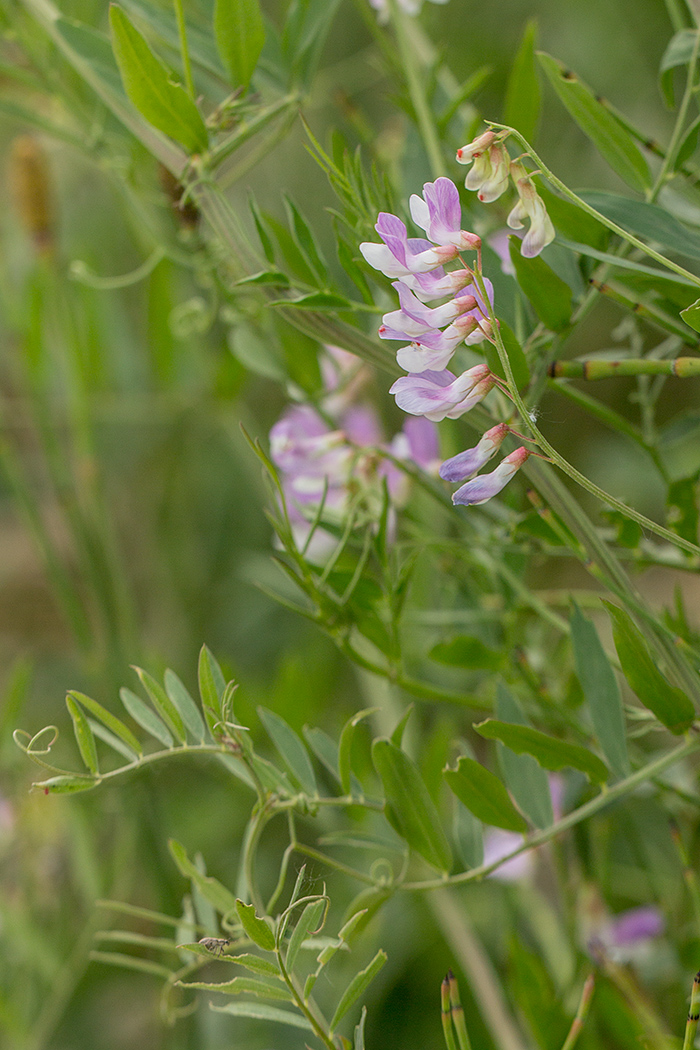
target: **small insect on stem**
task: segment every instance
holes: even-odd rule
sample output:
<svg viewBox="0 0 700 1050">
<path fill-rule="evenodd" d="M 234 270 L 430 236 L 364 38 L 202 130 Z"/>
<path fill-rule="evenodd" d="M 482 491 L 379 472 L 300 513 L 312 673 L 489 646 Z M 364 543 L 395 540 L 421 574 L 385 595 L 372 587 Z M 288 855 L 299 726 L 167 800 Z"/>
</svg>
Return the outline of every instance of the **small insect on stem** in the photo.
<svg viewBox="0 0 700 1050">
<path fill-rule="evenodd" d="M 202 945 L 208 951 L 217 956 L 222 956 L 231 942 L 230 938 L 222 938 L 204 937 L 197 942 Z"/>
</svg>

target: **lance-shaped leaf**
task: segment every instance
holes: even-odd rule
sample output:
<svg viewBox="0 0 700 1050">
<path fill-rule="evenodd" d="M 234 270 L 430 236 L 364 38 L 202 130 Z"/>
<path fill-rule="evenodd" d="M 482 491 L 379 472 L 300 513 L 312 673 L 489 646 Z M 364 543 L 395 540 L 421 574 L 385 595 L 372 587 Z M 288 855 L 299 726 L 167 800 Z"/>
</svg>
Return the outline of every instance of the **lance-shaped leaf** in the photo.
<svg viewBox="0 0 700 1050">
<path fill-rule="evenodd" d="M 112 3 L 109 14 L 114 52 L 126 94 L 136 108 L 149 123 L 184 146 L 192 153 L 202 152 L 207 149 L 208 139 L 205 124 L 195 104 L 182 87 L 172 81 L 170 73 L 120 7 Z"/>
<path fill-rule="evenodd" d="M 216 0 L 214 11 L 214 30 L 218 52 L 229 74 L 233 86 L 247 88 L 254 72 L 265 41 L 265 30 L 259 0 Z"/>
<path fill-rule="evenodd" d="M 598 637 L 594 624 L 583 616 L 575 604 L 574 611 L 570 621 L 572 642 L 576 672 L 591 713 L 594 728 L 604 754 L 612 770 L 617 777 L 623 778 L 629 774 L 630 770 L 621 698 L 614 672 Z"/>
<path fill-rule="evenodd" d="M 66 698 L 66 703 L 73 722 L 75 736 L 82 759 L 90 772 L 96 775 L 98 771 L 97 753 L 94 735 L 81 708 L 69 694 Z"/>
<path fill-rule="evenodd" d="M 538 256 L 534 258 L 526 258 L 521 255 L 519 237 L 509 237 L 509 247 L 510 257 L 516 272 L 516 279 L 540 320 L 551 330 L 557 332 L 566 328 L 569 324 L 572 310 L 572 293 L 568 285 Z"/>
<path fill-rule="evenodd" d="M 223 676 L 213 656 L 207 646 L 203 645 L 200 651 L 198 666 L 198 681 L 201 703 L 210 729 L 213 733 L 217 723 L 223 719 L 221 697 L 224 689 Z"/>
<path fill-rule="evenodd" d="M 475 760 L 462 755 L 458 761 L 456 769 L 445 769 L 443 774 L 449 787 L 466 808 L 485 824 L 517 832 L 527 832 L 528 824 L 513 804 L 503 783 L 491 772 Z"/>
<path fill-rule="evenodd" d="M 687 325 L 697 332 L 700 332 L 700 298 L 679 313 L 680 315 Z"/>
<path fill-rule="evenodd" d="M 236 977 L 229 981 L 220 983 L 190 982 L 176 982 L 179 986 L 188 988 L 204 990 L 215 991 L 228 995 L 251 994 L 264 999 L 268 999 L 273 1001 L 290 1002 L 294 1001 L 289 992 L 284 988 L 251 978 L 241 977 Z"/>
<path fill-rule="evenodd" d="M 516 753 L 527 753 L 532 755 L 541 766 L 552 771 L 557 771 L 567 766 L 581 771 L 594 782 L 603 783 L 608 779 L 609 771 L 600 758 L 584 747 L 559 740 L 531 727 L 493 720 L 488 720 L 473 727 L 485 738 L 499 740 Z"/>
<path fill-rule="evenodd" d="M 161 685 L 147 672 L 138 667 L 134 668 L 152 703 L 160 716 L 177 738 L 184 743 L 186 739 L 185 727 L 178 710 Z"/>
<path fill-rule="evenodd" d="M 338 769 L 341 785 L 345 793 L 349 794 L 353 788 L 351 768 L 351 750 L 356 726 L 371 714 L 375 712 L 377 708 L 363 709 L 351 717 L 345 725 L 341 733 L 338 751 Z"/>
<path fill-rule="evenodd" d="M 123 722 L 96 701 L 86 695 L 74 690 L 70 690 L 68 695 L 88 710 L 94 717 L 98 719 L 117 737 L 125 744 L 134 757 L 142 753 L 142 748 L 137 738 Z"/>
<path fill-rule="evenodd" d="M 341 997 L 330 1025 L 330 1032 L 334 1031 L 339 1023 L 356 1000 L 360 997 L 387 960 L 387 955 L 383 950 L 379 950 L 373 959 L 366 968 L 356 974 Z"/>
<path fill-rule="evenodd" d="M 313 1027 L 305 1016 L 262 1003 L 248 1002 L 232 1002 L 221 1006 L 211 1005 L 212 1011 L 259 1020 L 272 1021 L 308 1031 L 313 1031 Z"/>
<path fill-rule="evenodd" d="M 605 107 L 597 99 L 594 93 L 572 72 L 551 56 L 543 52 L 538 52 L 538 57 L 545 72 L 560 99 L 580 128 L 591 140 L 604 158 L 622 179 L 635 190 L 643 193 L 650 185 L 649 171 L 645 160 L 631 136 Z"/>
<path fill-rule="evenodd" d="M 375 768 L 382 781 L 391 822 L 406 841 L 434 867 L 442 871 L 449 871 L 452 865 L 452 857 L 449 843 L 442 828 L 437 811 L 417 768 L 408 755 L 388 740 L 378 739 L 372 745 L 372 756 Z"/>
<path fill-rule="evenodd" d="M 188 857 L 185 848 L 177 840 L 171 839 L 168 844 L 170 852 L 178 868 L 183 875 L 193 881 L 204 898 L 210 903 L 223 915 L 235 913 L 237 909 L 237 900 L 233 894 L 215 878 L 203 874 Z"/>
<path fill-rule="evenodd" d="M 659 66 L 659 80 L 661 89 L 668 107 L 672 108 L 674 104 L 673 77 L 673 70 L 679 66 L 687 64 L 691 59 L 697 36 L 698 29 L 682 29 L 674 35 L 667 46 Z"/>
<path fill-rule="evenodd" d="M 143 700 L 126 687 L 122 687 L 119 694 L 122 702 L 127 711 L 140 726 L 157 739 L 167 748 L 171 748 L 175 745 L 171 733 L 155 712 L 145 704 Z"/>
<path fill-rule="evenodd" d="M 97 785 L 100 781 L 100 777 L 82 777 L 66 774 L 56 776 L 43 781 L 34 783 L 31 787 L 43 790 L 46 794 L 51 793 L 55 794 L 62 793 L 74 793 L 90 789 Z"/>
<path fill-rule="evenodd" d="M 262 722 L 281 756 L 291 775 L 307 795 L 312 796 L 317 795 L 317 788 L 313 768 L 307 751 L 301 739 L 285 720 L 275 713 L 263 707 L 259 707 L 258 712 Z"/>
<path fill-rule="evenodd" d="M 206 731 L 203 719 L 191 695 L 175 672 L 170 669 L 166 669 L 164 679 L 165 689 L 170 700 L 179 713 L 186 728 L 190 735 L 200 744 L 204 741 Z"/>
<path fill-rule="evenodd" d="M 325 897 L 311 902 L 304 908 L 291 935 L 285 958 L 285 965 L 289 974 L 293 971 L 298 954 L 304 940 L 313 933 L 317 932 L 322 920 L 323 914 L 327 906 L 327 901 Z"/>
<path fill-rule="evenodd" d="M 254 906 L 246 903 L 239 899 L 234 903 L 244 930 L 250 939 L 259 947 L 267 951 L 275 951 L 275 936 L 267 922 L 256 914 Z"/>
<path fill-rule="evenodd" d="M 614 641 L 623 672 L 632 690 L 643 704 L 674 734 L 680 734 L 688 730 L 696 716 L 692 702 L 682 691 L 669 683 L 657 668 L 648 651 L 642 635 L 626 612 L 611 603 L 603 601 L 612 619 Z"/>
<path fill-rule="evenodd" d="M 541 91 L 536 69 L 535 52 L 537 37 L 537 19 L 531 19 L 526 26 L 520 47 L 514 58 L 507 85 L 503 123 L 516 128 L 529 142 L 534 140 L 540 115 L 541 101 Z"/>
<path fill-rule="evenodd" d="M 497 746 L 500 764 L 506 784 L 518 807 L 537 828 L 546 828 L 554 822 L 553 809 L 548 775 L 532 756 L 527 754 L 517 754 L 499 742 Z M 516 700 L 503 684 L 499 682 L 496 701 L 496 714 L 499 720 L 520 725 L 529 725 L 528 721 Z"/>
<path fill-rule="evenodd" d="M 680 253 L 694 259 L 700 259 L 700 234 L 687 227 L 661 206 L 603 191 L 583 190 L 580 195 L 585 202 L 604 216 L 635 235 L 653 242 L 671 251 Z"/>
</svg>

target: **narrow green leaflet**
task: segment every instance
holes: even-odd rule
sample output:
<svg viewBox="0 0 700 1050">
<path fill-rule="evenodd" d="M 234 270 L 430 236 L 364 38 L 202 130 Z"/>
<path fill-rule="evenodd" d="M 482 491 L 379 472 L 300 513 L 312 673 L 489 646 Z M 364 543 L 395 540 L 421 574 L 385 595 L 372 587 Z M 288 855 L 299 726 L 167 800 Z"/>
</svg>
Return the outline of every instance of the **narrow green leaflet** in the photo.
<svg viewBox="0 0 700 1050">
<path fill-rule="evenodd" d="M 456 769 L 445 769 L 443 774 L 450 789 L 471 813 L 486 824 L 512 831 L 525 833 L 528 829 L 527 823 L 512 802 L 504 785 L 495 775 L 475 760 L 465 756 L 460 756 Z"/>
<path fill-rule="evenodd" d="M 697 332 L 700 332 L 700 298 L 679 313 L 680 315 L 687 325 Z"/>
<path fill-rule="evenodd" d="M 83 777 L 68 775 L 59 775 L 43 781 L 32 784 L 33 788 L 41 789 L 46 793 L 75 793 L 81 791 L 88 790 L 100 783 L 100 777 Z"/>
<path fill-rule="evenodd" d="M 176 140 L 192 153 L 204 152 L 208 144 L 208 136 L 204 122 L 195 104 L 182 87 L 174 83 L 167 68 L 151 50 L 145 39 L 130 21 L 122 9 L 113 3 L 109 12 L 114 54 L 120 71 L 125 92 L 132 103 L 145 119 L 160 131 Z"/>
<path fill-rule="evenodd" d="M 506 784 L 518 807 L 537 828 L 545 828 L 551 825 L 554 819 L 549 780 L 546 772 L 531 755 L 516 753 L 499 742 L 497 746 L 500 764 Z M 520 725 L 529 725 L 528 721 L 516 700 L 503 684 L 499 683 L 497 690 L 496 705 L 496 714 L 499 720 Z"/>
<path fill-rule="evenodd" d="M 519 286 L 527 297 L 539 319 L 551 330 L 557 332 L 562 331 L 569 325 L 572 309 L 572 293 L 569 287 L 551 268 L 541 257 L 526 258 L 521 255 L 519 238 L 513 236 L 509 238 L 509 250 Z"/>
<path fill-rule="evenodd" d="M 237 901 L 234 895 L 215 878 L 202 874 L 195 865 L 188 857 L 185 848 L 177 840 L 171 839 L 168 844 L 170 852 L 178 868 L 183 875 L 193 881 L 205 899 L 210 903 L 223 915 L 235 913 L 237 909 Z"/>
<path fill-rule="evenodd" d="M 503 663 L 503 657 L 500 652 L 485 645 L 480 639 L 471 636 L 461 635 L 437 644 L 429 652 L 429 658 L 446 665 L 471 669 L 499 670 Z"/>
<path fill-rule="evenodd" d="M 284 988 L 246 977 L 235 977 L 229 981 L 221 983 L 189 982 L 176 982 L 179 986 L 188 988 L 220 992 L 227 995 L 247 994 L 274 1001 L 290 1002 L 294 1001 L 289 992 Z"/>
<path fill-rule="evenodd" d="M 233 86 L 247 88 L 257 65 L 265 40 L 265 30 L 259 0 L 216 0 L 214 10 L 214 30 L 218 52 L 229 75 Z"/>
<path fill-rule="evenodd" d="M 576 74 L 566 69 L 563 64 L 544 52 L 538 52 L 538 58 L 554 89 L 571 116 L 590 139 L 607 162 L 625 182 L 638 192 L 644 192 L 650 185 L 650 174 L 645 160 L 631 136 L 597 99 L 589 87 L 579 80 Z"/>
<path fill-rule="evenodd" d="M 364 1032 L 367 1015 L 367 1007 L 363 1005 L 360 1021 L 354 1031 L 354 1035 L 353 1050 L 365 1050 L 365 1043 Z"/>
<path fill-rule="evenodd" d="M 662 57 L 659 69 L 659 84 L 669 109 L 673 107 L 674 103 L 673 76 L 673 70 L 679 66 L 687 64 L 691 58 L 697 36 L 697 30 L 689 29 L 682 29 L 671 38 Z"/>
<path fill-rule="evenodd" d="M 523 726 L 489 719 L 473 727 L 485 738 L 499 740 L 512 750 L 519 754 L 524 752 L 532 755 L 541 766 L 555 772 L 567 766 L 581 771 L 594 782 L 603 783 L 608 779 L 609 772 L 603 761 L 586 748 L 559 740 L 528 726 Z"/>
<path fill-rule="evenodd" d="M 338 759 L 338 746 L 332 738 L 323 730 L 317 727 L 304 726 L 302 731 L 305 740 L 319 761 L 335 779 L 339 782 Z"/>
<path fill-rule="evenodd" d="M 621 696 L 613 670 L 598 637 L 594 624 L 583 616 L 576 604 L 570 621 L 572 643 L 576 672 L 591 714 L 594 728 L 604 754 L 615 776 L 623 779 L 630 771 Z"/>
<path fill-rule="evenodd" d="M 160 716 L 180 742 L 184 743 L 186 739 L 185 726 L 178 710 L 163 688 L 149 673 L 138 667 L 134 668 L 152 703 Z"/>
<path fill-rule="evenodd" d="M 96 745 L 94 736 L 89 726 L 88 721 L 81 708 L 69 694 L 66 698 L 66 703 L 73 722 L 75 736 L 82 759 L 92 774 L 98 775 L 98 767 Z"/>
<path fill-rule="evenodd" d="M 304 940 L 313 933 L 317 932 L 322 920 L 324 912 L 327 906 L 327 900 L 324 898 L 308 903 L 299 917 L 290 939 L 285 956 L 285 965 L 289 974 L 293 971 L 298 954 Z"/>
<path fill-rule="evenodd" d="M 259 947 L 267 951 L 275 951 L 275 936 L 267 922 L 256 914 L 254 906 L 237 899 L 235 905 L 240 920 L 244 930 L 250 939 Z"/>
<path fill-rule="evenodd" d="M 314 1031 L 311 1023 L 302 1015 L 268 1005 L 264 1003 L 246 1002 L 234 1002 L 219 1006 L 212 1003 L 210 1007 L 213 1011 L 258 1020 L 272 1021 L 308 1031 Z"/>
<path fill-rule="evenodd" d="M 610 602 L 604 601 L 612 621 L 615 645 L 623 672 L 631 689 L 645 706 L 673 733 L 678 735 L 688 730 L 694 721 L 695 711 L 692 702 L 681 690 L 671 685 L 660 672 L 651 657 L 641 634 L 627 613 Z"/>
<path fill-rule="evenodd" d="M 298 734 L 289 726 L 287 722 L 274 712 L 263 707 L 259 707 L 258 712 L 261 720 L 283 760 L 293 778 L 307 795 L 314 796 L 318 794 L 313 768 L 307 750 Z"/>
<path fill-rule="evenodd" d="M 204 742 L 206 731 L 205 725 L 199 710 L 189 692 L 175 672 L 170 669 L 166 669 L 164 677 L 165 690 L 170 700 L 179 713 L 188 732 L 198 743 Z"/>
<path fill-rule="evenodd" d="M 215 662 L 213 657 L 206 645 L 203 645 L 200 651 L 198 665 L 198 684 L 202 706 L 208 726 L 215 736 L 215 728 L 223 717 L 221 706 L 221 692 L 218 687 L 214 668 Z"/>
<path fill-rule="evenodd" d="M 471 868 L 479 866 L 483 861 L 484 852 L 483 841 L 483 828 L 481 822 L 456 798 L 454 805 L 453 836 L 458 856 L 465 868 Z"/>
<path fill-rule="evenodd" d="M 161 742 L 166 747 L 171 749 L 174 745 L 174 740 L 169 730 L 152 709 L 145 704 L 143 700 L 126 687 L 122 687 L 119 694 L 122 702 L 127 711 L 136 722 L 145 730 Z"/>
<path fill-rule="evenodd" d="M 68 695 L 88 710 L 94 717 L 98 719 L 133 752 L 134 756 L 142 754 L 142 748 L 137 738 L 124 723 L 96 701 L 89 697 L 75 690 L 71 690 Z"/>
<path fill-rule="evenodd" d="M 225 956 L 226 961 L 232 962 L 260 975 L 275 977 L 281 977 L 280 972 L 276 963 L 268 959 L 248 953 L 244 953 L 239 955 Z"/>
<path fill-rule="evenodd" d="M 336 1027 L 356 1000 L 360 997 L 387 960 L 387 955 L 383 950 L 379 950 L 373 959 L 366 968 L 356 974 L 341 997 L 330 1025 L 331 1032 L 335 1031 Z"/>
<path fill-rule="evenodd" d="M 408 755 L 386 739 L 378 739 L 372 745 L 372 756 L 375 768 L 382 781 L 386 796 L 386 802 L 394 819 L 396 828 L 409 844 L 434 867 L 441 871 L 449 871 L 452 865 L 451 848 L 441 825 L 438 813 L 417 768 Z"/>
<path fill-rule="evenodd" d="M 534 141 L 541 109 L 541 90 L 538 78 L 535 57 L 535 50 L 537 42 L 537 20 L 531 19 L 526 26 L 522 41 L 513 61 L 507 85 L 503 123 L 516 128 L 530 142 Z"/>
<path fill-rule="evenodd" d="M 581 199 L 604 216 L 630 232 L 673 252 L 677 252 L 694 259 L 700 259 L 700 234 L 685 226 L 671 214 L 657 205 L 602 191 L 585 190 L 580 193 Z"/>
</svg>

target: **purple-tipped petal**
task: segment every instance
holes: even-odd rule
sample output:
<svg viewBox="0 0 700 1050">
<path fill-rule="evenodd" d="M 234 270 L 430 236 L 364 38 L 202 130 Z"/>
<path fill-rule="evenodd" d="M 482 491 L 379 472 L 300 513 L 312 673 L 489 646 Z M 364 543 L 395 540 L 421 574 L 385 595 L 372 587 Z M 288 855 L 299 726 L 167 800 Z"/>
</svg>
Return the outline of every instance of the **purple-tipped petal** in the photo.
<svg viewBox="0 0 700 1050">
<path fill-rule="evenodd" d="M 461 482 L 473 477 L 495 455 L 509 431 L 507 424 L 499 424 L 485 433 L 476 446 L 461 453 L 445 461 L 440 468 L 439 475 L 442 479 L 451 482 Z"/>
<path fill-rule="evenodd" d="M 424 416 L 436 422 L 448 417 L 457 418 L 485 397 L 493 384 L 493 378 L 487 366 L 482 364 L 473 367 L 458 377 L 446 370 L 438 371 L 426 370 L 419 374 L 413 374 L 400 378 L 392 385 L 390 392 L 395 396 L 397 405 L 411 415 Z"/>
<path fill-rule="evenodd" d="M 452 497 L 453 505 L 479 505 L 484 503 L 501 491 L 531 454 L 525 447 L 521 447 L 504 459 L 495 470 L 487 474 L 479 476 L 468 482 L 455 492 Z"/>
<path fill-rule="evenodd" d="M 658 936 L 663 933 L 665 926 L 665 920 L 659 909 L 653 906 L 640 906 L 623 912 L 613 918 L 609 924 L 608 933 L 609 943 L 616 947 L 624 947 L 643 940 Z"/>
</svg>

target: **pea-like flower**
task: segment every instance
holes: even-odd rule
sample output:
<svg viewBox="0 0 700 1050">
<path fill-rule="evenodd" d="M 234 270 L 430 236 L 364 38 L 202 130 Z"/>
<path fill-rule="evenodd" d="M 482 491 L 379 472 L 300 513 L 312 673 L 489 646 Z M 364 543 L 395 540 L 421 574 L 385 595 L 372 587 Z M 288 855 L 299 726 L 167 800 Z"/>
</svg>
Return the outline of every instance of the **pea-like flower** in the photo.
<svg viewBox="0 0 700 1050">
<path fill-rule="evenodd" d="M 476 446 L 446 460 L 439 469 L 439 476 L 444 480 L 451 482 L 465 481 L 475 476 L 497 452 L 501 446 L 510 429 L 507 424 L 501 423 L 492 428 L 483 435 Z"/>
<path fill-rule="evenodd" d="M 546 210 L 544 203 L 535 188 L 531 178 L 523 166 L 514 161 L 511 168 L 518 193 L 519 199 L 507 218 L 507 225 L 512 229 L 520 230 L 524 227 L 523 219 L 529 220 L 530 227 L 522 242 L 521 255 L 528 258 L 536 257 L 555 237 L 555 230 Z"/>
<path fill-rule="evenodd" d="M 424 230 L 430 241 L 440 245 L 452 245 L 461 250 L 477 250 L 481 245 L 481 239 L 476 234 L 461 230 L 461 209 L 457 187 L 450 179 L 441 176 L 433 183 L 424 184 L 422 197 L 415 194 L 411 196 L 409 203 L 412 218 L 418 227 Z"/>
<path fill-rule="evenodd" d="M 461 315 L 476 308 L 477 300 L 468 288 L 462 294 L 439 307 L 430 308 L 418 299 L 402 281 L 396 281 L 393 285 L 399 296 L 401 309 L 387 313 L 382 317 L 383 324 L 379 331 L 380 337 L 387 338 L 382 331 L 384 327 L 401 333 L 403 337 L 411 338 L 435 329 L 440 329 Z"/>
<path fill-rule="evenodd" d="M 466 315 L 458 318 L 443 331 L 435 330 L 425 333 L 408 345 L 397 350 L 397 364 L 408 372 L 419 373 L 431 369 L 437 370 L 445 368 L 460 343 L 468 342 L 477 330 L 477 319 L 472 315 Z M 385 329 L 383 337 L 392 339 L 403 338 L 402 334 Z"/>
<path fill-rule="evenodd" d="M 468 144 L 458 149 L 456 156 L 458 163 L 472 165 L 465 179 L 465 188 L 477 192 L 480 202 L 489 203 L 501 196 L 508 186 L 510 170 L 510 158 L 504 145 L 492 131 L 487 131 Z"/>
<path fill-rule="evenodd" d="M 402 220 L 390 213 L 380 213 L 375 228 L 384 243 L 364 242 L 360 244 L 360 251 L 369 264 L 389 277 L 398 278 L 408 275 L 428 272 L 455 258 L 459 250 L 453 245 L 434 245 L 429 241 L 419 238 L 408 238 L 406 227 Z"/>
<path fill-rule="evenodd" d="M 456 505 L 478 505 L 486 502 L 501 491 L 531 454 L 524 446 L 517 449 L 504 458 L 495 470 L 487 474 L 478 476 L 469 481 L 458 489 L 452 496 L 452 502 Z"/>
<path fill-rule="evenodd" d="M 411 374 L 398 378 L 389 390 L 394 395 L 399 408 L 412 415 L 423 416 L 436 422 L 446 418 L 459 418 L 486 397 L 496 381 L 486 364 L 478 364 L 457 377 L 447 370 L 426 370 L 419 374 Z"/>
</svg>

